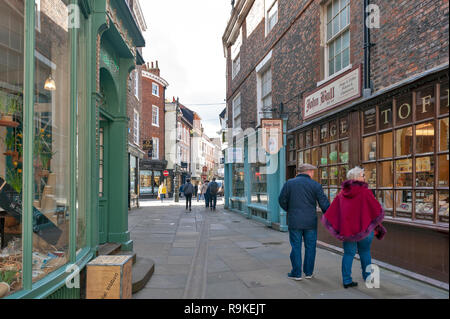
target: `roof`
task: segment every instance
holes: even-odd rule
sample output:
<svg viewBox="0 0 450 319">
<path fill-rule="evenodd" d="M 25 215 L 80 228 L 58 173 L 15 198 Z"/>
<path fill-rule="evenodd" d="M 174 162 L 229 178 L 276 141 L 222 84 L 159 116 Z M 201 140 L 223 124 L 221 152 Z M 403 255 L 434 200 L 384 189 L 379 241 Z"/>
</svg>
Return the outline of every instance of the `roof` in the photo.
<svg viewBox="0 0 450 319">
<path fill-rule="evenodd" d="M 220 113 L 219 117 L 221 118 L 225 118 L 227 108 L 225 107 L 223 111 Z"/>
<path fill-rule="evenodd" d="M 189 109 L 183 105 L 181 104 L 180 103 L 180 108 L 182 112 L 184 118 L 192 125 L 193 125 L 194 116 L 194 112 Z"/>
</svg>

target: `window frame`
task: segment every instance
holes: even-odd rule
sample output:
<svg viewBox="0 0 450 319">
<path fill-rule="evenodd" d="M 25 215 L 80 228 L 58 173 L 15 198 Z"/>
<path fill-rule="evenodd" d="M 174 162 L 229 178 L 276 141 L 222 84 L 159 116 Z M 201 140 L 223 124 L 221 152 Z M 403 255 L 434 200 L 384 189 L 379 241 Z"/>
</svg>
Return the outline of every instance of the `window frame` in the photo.
<svg viewBox="0 0 450 319">
<path fill-rule="evenodd" d="M 152 126 L 159 127 L 159 107 L 155 105 L 152 105 Z M 154 116 L 155 114 L 154 113 L 156 109 L 156 124 L 154 121 Z"/>
<path fill-rule="evenodd" d="M 155 96 L 159 97 L 160 96 L 159 93 L 159 86 L 156 82 L 152 82 L 152 95 Z M 156 94 L 155 94 L 154 90 L 155 92 L 154 88 L 156 87 Z"/>
<path fill-rule="evenodd" d="M 242 128 L 242 115 L 241 117 L 242 111 L 242 98 L 241 93 L 238 93 L 232 101 L 232 117 L 234 134 L 236 134 L 236 129 Z M 236 105 L 235 103 L 238 99 L 239 101 L 239 112 L 240 113 L 236 114 Z M 236 119 L 239 118 L 239 127 L 236 126 Z"/>
<path fill-rule="evenodd" d="M 278 0 L 275 0 L 268 7 L 265 11 L 265 35 L 267 36 L 274 28 L 277 25 L 279 16 Z M 275 17 L 275 22 L 271 26 L 271 22 L 273 17 Z M 271 13 L 274 8 L 275 10 L 271 15 Z"/>
<path fill-rule="evenodd" d="M 140 139 L 140 116 L 139 112 L 135 109 L 134 108 L 134 112 L 133 131 L 133 142 L 137 145 L 139 145 Z"/>
<path fill-rule="evenodd" d="M 159 160 L 159 138 L 157 137 L 152 137 L 153 146 L 152 157 L 153 160 Z"/>
</svg>

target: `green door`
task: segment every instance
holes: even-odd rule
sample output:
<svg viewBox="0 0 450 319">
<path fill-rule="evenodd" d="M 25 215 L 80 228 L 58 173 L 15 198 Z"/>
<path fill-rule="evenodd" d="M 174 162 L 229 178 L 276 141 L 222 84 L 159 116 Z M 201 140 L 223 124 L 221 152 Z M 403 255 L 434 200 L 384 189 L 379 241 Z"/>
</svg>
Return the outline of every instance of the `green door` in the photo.
<svg viewBox="0 0 450 319">
<path fill-rule="evenodd" d="M 108 122 L 104 120 L 100 120 L 99 139 L 99 240 L 101 245 L 107 242 L 108 224 L 108 164 L 107 159 L 109 158 L 108 153 Z"/>
</svg>

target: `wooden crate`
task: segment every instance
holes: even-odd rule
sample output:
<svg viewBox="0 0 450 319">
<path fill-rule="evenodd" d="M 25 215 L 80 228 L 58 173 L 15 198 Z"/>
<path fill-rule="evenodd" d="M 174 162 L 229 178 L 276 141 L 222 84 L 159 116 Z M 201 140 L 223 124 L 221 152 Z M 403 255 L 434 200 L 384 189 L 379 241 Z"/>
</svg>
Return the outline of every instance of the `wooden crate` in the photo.
<svg viewBox="0 0 450 319">
<path fill-rule="evenodd" d="M 124 256 L 106 255 L 104 256 L 99 256 L 87 264 L 87 274 L 86 299 L 131 299 L 132 291 L 132 256 Z"/>
</svg>

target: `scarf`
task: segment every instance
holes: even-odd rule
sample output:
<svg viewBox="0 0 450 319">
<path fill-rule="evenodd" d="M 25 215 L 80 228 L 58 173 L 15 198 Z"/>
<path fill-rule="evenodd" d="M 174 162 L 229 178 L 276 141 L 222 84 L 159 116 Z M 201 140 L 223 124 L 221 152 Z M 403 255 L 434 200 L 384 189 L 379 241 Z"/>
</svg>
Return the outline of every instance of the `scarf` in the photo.
<svg viewBox="0 0 450 319">
<path fill-rule="evenodd" d="M 359 241 L 368 236 L 373 230 L 377 233 L 381 230 L 385 232 L 385 229 L 380 225 L 384 217 L 384 211 L 380 204 L 375 198 L 367 183 L 354 180 L 347 180 L 342 185 L 342 190 L 333 201 L 321 220 L 323 224 L 332 235 L 341 241 Z"/>
</svg>

